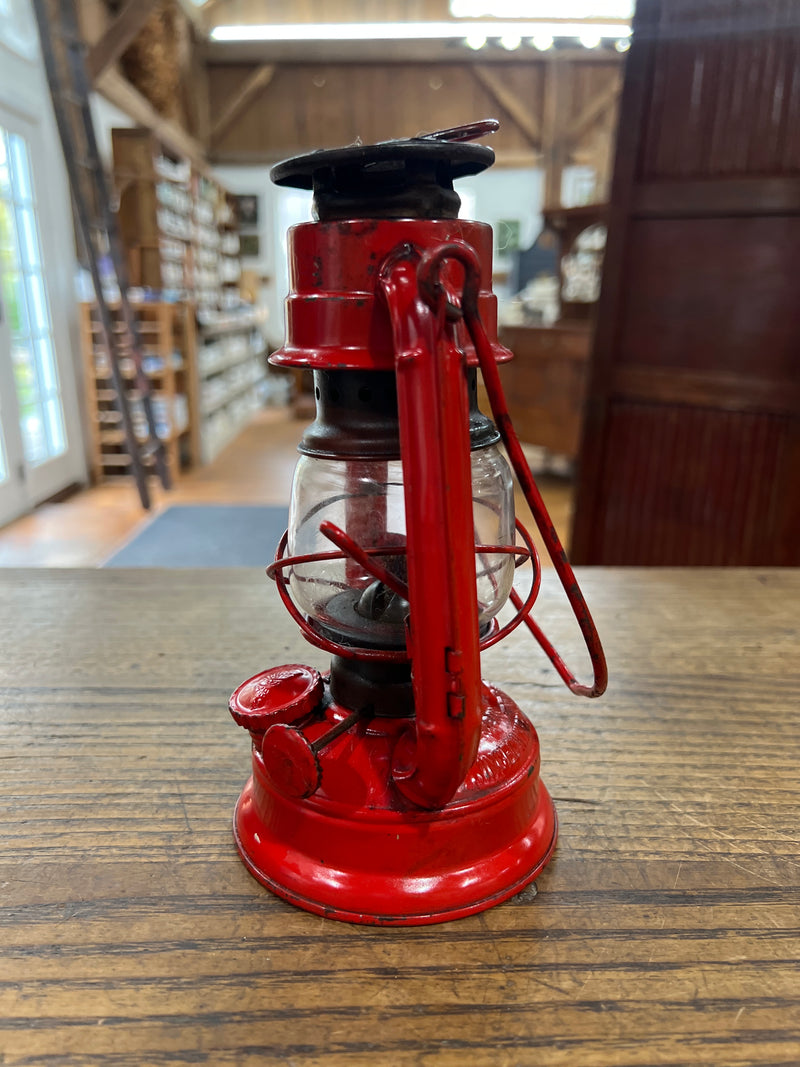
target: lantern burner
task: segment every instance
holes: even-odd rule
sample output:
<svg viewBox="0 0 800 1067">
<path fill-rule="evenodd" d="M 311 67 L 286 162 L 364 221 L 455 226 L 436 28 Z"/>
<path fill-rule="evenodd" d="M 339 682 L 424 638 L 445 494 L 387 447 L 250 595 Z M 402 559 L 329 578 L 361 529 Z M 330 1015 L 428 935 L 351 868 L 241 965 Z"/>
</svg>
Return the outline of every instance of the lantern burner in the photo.
<svg viewBox="0 0 800 1067">
<path fill-rule="evenodd" d="M 384 583 L 376 581 L 362 591 L 358 588 L 345 590 L 331 598 L 325 605 L 325 620 L 317 623 L 317 628 L 333 641 L 345 645 L 365 645 L 378 649 L 405 648 L 405 622 L 409 608 L 408 602 L 386 587 Z"/>
</svg>

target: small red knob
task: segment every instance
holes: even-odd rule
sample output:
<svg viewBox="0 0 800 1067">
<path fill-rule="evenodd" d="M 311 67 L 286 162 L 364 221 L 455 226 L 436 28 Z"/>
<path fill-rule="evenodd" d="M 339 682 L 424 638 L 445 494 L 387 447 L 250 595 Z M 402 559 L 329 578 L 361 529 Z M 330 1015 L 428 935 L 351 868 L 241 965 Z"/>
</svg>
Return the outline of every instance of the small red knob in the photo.
<svg viewBox="0 0 800 1067">
<path fill-rule="evenodd" d="M 306 798 L 318 789 L 321 779 L 321 769 L 318 757 L 312 745 L 297 728 L 284 724 L 277 724 L 270 728 L 265 736 L 262 752 L 266 773 L 275 788 L 284 795 L 294 798 Z"/>
</svg>

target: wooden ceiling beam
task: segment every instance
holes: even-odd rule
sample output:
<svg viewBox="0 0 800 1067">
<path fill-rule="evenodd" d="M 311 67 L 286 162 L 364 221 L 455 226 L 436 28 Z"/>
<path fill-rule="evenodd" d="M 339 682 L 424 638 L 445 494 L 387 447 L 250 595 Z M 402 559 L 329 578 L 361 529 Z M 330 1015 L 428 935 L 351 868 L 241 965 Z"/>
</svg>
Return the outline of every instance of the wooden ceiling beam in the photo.
<svg viewBox="0 0 800 1067">
<path fill-rule="evenodd" d="M 605 89 L 598 95 L 592 98 L 576 117 L 569 124 L 566 135 L 567 140 L 574 143 L 579 140 L 592 124 L 615 105 L 621 90 L 620 81 L 615 77 Z"/>
<path fill-rule="evenodd" d="M 227 12 L 223 10 L 220 14 L 216 9 L 227 6 L 223 0 L 207 0 L 203 5 L 196 9 L 200 12 L 201 22 L 207 34 L 214 25 L 240 21 L 235 18 L 227 16 Z M 260 18 L 253 21 L 260 21 Z"/>
<path fill-rule="evenodd" d="M 151 130 L 166 148 L 180 156 L 189 158 L 198 170 L 204 173 L 209 173 L 204 146 L 189 134 L 176 122 L 159 115 L 142 94 L 116 70 L 108 69 L 99 78 L 96 88 L 105 98 L 118 107 L 137 123 Z"/>
<path fill-rule="evenodd" d="M 102 73 L 115 63 L 139 34 L 159 0 L 129 0 L 125 5 L 97 42 L 89 49 L 86 59 L 87 72 L 91 82 L 95 83 Z"/>
<path fill-rule="evenodd" d="M 244 111 L 269 85 L 276 71 L 276 66 L 272 64 L 263 64 L 251 72 L 245 79 L 212 126 L 209 139 L 211 145 L 218 143 L 236 120 Z"/>
<path fill-rule="evenodd" d="M 199 33 L 205 34 L 206 30 L 202 14 L 201 7 L 189 0 L 177 0 L 178 5 L 186 19 L 195 29 Z"/>
<path fill-rule="evenodd" d="M 271 166 L 283 160 L 308 153 L 312 149 L 306 144 L 286 145 L 277 149 L 271 147 L 267 149 L 223 149 L 212 152 L 209 158 L 211 163 L 217 165 L 258 165 Z M 496 156 L 493 168 L 533 168 L 540 165 L 542 157 L 537 151 L 495 149 Z"/>
<path fill-rule="evenodd" d="M 541 146 L 541 132 L 539 124 L 530 106 L 504 84 L 501 77 L 493 70 L 481 64 L 470 67 L 474 76 L 483 88 L 497 105 L 504 110 L 521 131 L 534 149 L 538 151 Z"/>
</svg>

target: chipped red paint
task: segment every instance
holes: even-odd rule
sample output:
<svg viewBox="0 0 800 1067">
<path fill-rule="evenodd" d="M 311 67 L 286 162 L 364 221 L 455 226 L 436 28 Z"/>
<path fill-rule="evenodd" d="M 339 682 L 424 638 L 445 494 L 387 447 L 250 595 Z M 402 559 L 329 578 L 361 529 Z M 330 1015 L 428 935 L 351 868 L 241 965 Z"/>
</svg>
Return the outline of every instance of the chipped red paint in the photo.
<svg viewBox="0 0 800 1067">
<path fill-rule="evenodd" d="M 379 220 L 301 224 L 289 231 L 291 291 L 286 303 L 286 343 L 270 358 L 273 364 L 314 368 L 395 370 L 395 357 L 391 319 L 376 277 L 380 265 L 404 246 L 420 253 L 454 241 L 464 241 L 475 248 L 483 264 L 477 301 L 495 358 L 500 361 L 511 359 L 511 353 L 496 341 L 497 303 L 491 289 L 492 230 L 485 224 L 456 219 L 450 220 Z M 456 324 L 455 342 L 473 365 L 478 361 L 464 324 Z M 446 284 L 456 293 L 461 272 L 457 265 L 445 266 Z M 442 340 L 448 345 L 454 342 L 448 337 Z"/>
</svg>

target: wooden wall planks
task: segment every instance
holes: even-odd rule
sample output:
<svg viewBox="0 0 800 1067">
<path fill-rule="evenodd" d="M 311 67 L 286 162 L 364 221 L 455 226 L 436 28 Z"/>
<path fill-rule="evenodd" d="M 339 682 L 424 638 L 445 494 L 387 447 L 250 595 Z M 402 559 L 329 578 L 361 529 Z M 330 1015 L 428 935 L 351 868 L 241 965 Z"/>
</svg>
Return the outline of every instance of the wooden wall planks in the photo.
<svg viewBox="0 0 800 1067">
<path fill-rule="evenodd" d="M 279 23 L 373 21 L 402 21 L 447 20 L 450 16 L 448 0 L 380 0 L 379 4 L 366 4 L 361 0 L 270 0 L 269 22 Z M 263 23 L 265 19 L 264 0 L 214 0 L 209 9 L 207 21 L 210 25 L 227 24 Z"/>
<path fill-rule="evenodd" d="M 782 552 L 789 560 L 795 548 L 789 531 L 782 529 L 776 517 L 781 511 L 781 489 L 787 482 L 784 458 L 792 423 L 785 417 L 685 405 L 650 404 L 616 400 L 612 403 L 602 490 L 606 503 L 600 526 L 594 531 L 596 550 L 608 564 L 647 565 L 678 556 L 687 565 L 756 564 L 759 560 Z M 621 484 L 628 492 L 616 491 Z"/>
<path fill-rule="evenodd" d="M 672 0 L 662 8 L 663 45 L 656 50 L 652 75 L 652 90 L 642 151 L 641 174 L 651 180 L 675 177 L 750 174 L 780 175 L 800 172 L 800 146 L 796 132 L 800 119 L 800 90 L 796 75 L 800 62 L 800 38 L 797 33 L 797 8 L 793 0 L 778 0 L 742 5 L 731 0 L 699 5 L 692 0 Z"/>
<path fill-rule="evenodd" d="M 460 124 L 469 118 L 496 114 L 497 105 L 464 64 L 295 64 L 279 66 L 271 85 L 215 147 L 216 159 L 237 158 L 244 152 L 275 157 L 298 150 L 331 147 L 352 143 L 360 136 L 364 144 Z M 536 101 L 542 94 L 542 72 L 539 63 L 503 68 L 503 79 L 509 90 L 527 100 Z M 209 67 L 211 98 L 219 108 L 239 83 L 247 67 L 215 64 Z M 510 120 L 496 138 L 497 144 L 515 151 L 534 152 L 525 137 Z"/>
<path fill-rule="evenodd" d="M 724 0 L 643 0 L 638 6 L 620 113 L 620 131 L 611 197 L 609 235 L 588 394 L 572 538 L 572 556 L 580 563 L 797 565 L 800 561 L 800 375 L 797 370 L 800 321 L 794 276 L 800 240 L 800 173 L 795 120 L 800 101 L 797 60 L 800 55 L 800 14 L 797 5 L 778 0 L 741 5 Z"/>
<path fill-rule="evenodd" d="M 321 147 L 335 147 L 354 142 L 357 137 L 368 143 L 459 125 L 476 117 L 495 116 L 501 118 L 501 131 L 491 139 L 500 162 L 526 160 L 530 165 L 548 152 L 547 144 L 532 144 L 530 136 L 516 121 L 468 63 L 362 63 L 280 63 L 270 84 L 213 146 L 214 159 L 219 162 L 262 162 Z M 503 89 L 530 117 L 530 125 L 540 128 L 547 140 L 545 116 L 548 71 L 558 65 L 570 90 L 560 102 L 556 125 L 548 137 L 566 141 L 565 149 L 585 162 L 600 161 L 601 184 L 607 176 L 607 158 L 613 138 L 613 101 L 571 140 L 567 131 L 597 98 L 621 82 L 621 61 L 530 59 L 524 62 L 509 61 L 489 67 L 491 80 L 500 82 Z M 236 94 L 252 68 L 242 64 L 215 62 L 208 67 L 213 124 Z"/>
</svg>

